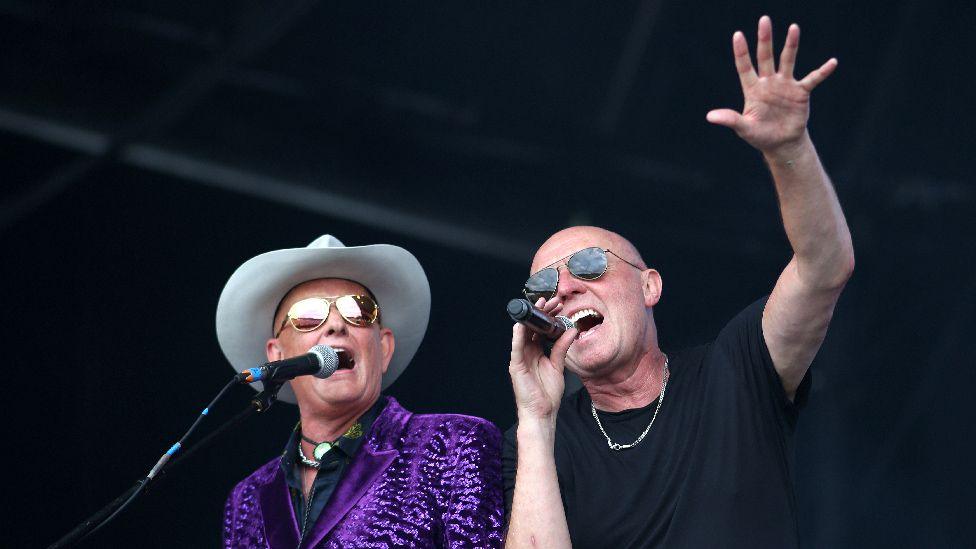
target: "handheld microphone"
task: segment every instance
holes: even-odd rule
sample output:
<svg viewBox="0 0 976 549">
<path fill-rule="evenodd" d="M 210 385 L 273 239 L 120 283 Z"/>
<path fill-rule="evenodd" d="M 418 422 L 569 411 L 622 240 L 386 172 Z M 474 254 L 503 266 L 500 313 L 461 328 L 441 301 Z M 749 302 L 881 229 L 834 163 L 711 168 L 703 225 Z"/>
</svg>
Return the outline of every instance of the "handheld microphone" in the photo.
<svg viewBox="0 0 976 549">
<path fill-rule="evenodd" d="M 574 323 L 568 318 L 564 316 L 557 316 L 553 317 L 535 307 L 527 299 L 512 299 L 507 306 L 507 312 L 513 320 L 522 324 L 534 332 L 546 338 L 549 342 L 553 342 L 557 339 L 568 329 L 574 327 Z"/>
<path fill-rule="evenodd" d="M 339 363 L 337 352 L 329 346 L 320 344 L 312 347 L 307 354 L 282 360 L 270 362 L 258 367 L 248 369 L 237 374 L 242 383 L 251 383 L 259 381 L 284 382 L 303 375 L 311 375 L 324 379 L 332 375 L 337 369 Z"/>
</svg>

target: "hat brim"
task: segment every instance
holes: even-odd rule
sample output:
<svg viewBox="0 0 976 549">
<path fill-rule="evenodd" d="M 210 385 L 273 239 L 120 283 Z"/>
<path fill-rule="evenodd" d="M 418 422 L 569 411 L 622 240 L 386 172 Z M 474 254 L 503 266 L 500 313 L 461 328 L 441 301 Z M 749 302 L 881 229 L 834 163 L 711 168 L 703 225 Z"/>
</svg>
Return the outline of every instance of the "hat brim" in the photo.
<svg viewBox="0 0 976 549">
<path fill-rule="evenodd" d="M 428 324 L 430 312 L 430 288 L 425 272 L 415 257 L 403 248 L 385 244 L 352 247 L 298 248 L 271 251 L 252 258 L 239 267 L 230 277 L 219 298 L 216 315 L 216 328 L 219 345 L 235 371 L 241 371 L 267 362 L 265 346 L 272 333 L 276 308 L 289 290 L 306 281 L 324 278 L 340 278 L 355 281 L 370 290 L 380 306 L 382 323 L 393 332 L 396 344 L 393 356 L 382 381 L 383 390 L 391 385 L 405 369 L 421 344 Z M 289 382 L 278 392 L 278 401 L 297 403 Z"/>
</svg>

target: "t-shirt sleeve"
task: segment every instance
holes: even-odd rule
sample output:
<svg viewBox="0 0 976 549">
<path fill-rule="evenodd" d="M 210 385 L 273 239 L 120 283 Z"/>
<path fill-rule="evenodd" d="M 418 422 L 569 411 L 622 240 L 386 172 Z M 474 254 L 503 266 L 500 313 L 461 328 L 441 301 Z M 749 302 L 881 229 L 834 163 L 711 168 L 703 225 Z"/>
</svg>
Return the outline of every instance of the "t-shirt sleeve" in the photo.
<svg viewBox="0 0 976 549">
<path fill-rule="evenodd" d="M 769 296 L 767 295 L 748 306 L 731 320 L 720 333 L 716 341 L 717 348 L 729 361 L 745 385 L 745 389 L 757 399 L 760 405 L 768 406 L 769 411 L 777 416 L 788 430 L 793 429 L 799 411 L 806 402 L 811 383 L 811 371 L 807 371 L 791 402 L 788 397 L 772 361 L 762 330 L 762 319 L 764 308 Z"/>
</svg>

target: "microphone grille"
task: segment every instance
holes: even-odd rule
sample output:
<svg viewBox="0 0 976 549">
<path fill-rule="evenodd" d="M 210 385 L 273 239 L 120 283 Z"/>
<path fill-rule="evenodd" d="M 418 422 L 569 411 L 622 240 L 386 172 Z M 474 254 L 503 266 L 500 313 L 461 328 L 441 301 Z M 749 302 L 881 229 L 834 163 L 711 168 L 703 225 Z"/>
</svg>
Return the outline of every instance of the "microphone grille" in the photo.
<svg viewBox="0 0 976 549">
<path fill-rule="evenodd" d="M 316 377 L 324 379 L 332 375 L 337 369 L 339 360 L 336 351 L 332 348 L 323 344 L 318 344 L 309 349 L 309 353 L 315 356 L 320 367 L 319 371 L 313 374 Z"/>
<path fill-rule="evenodd" d="M 568 330 L 575 327 L 575 323 L 569 318 L 558 314 L 555 318 L 562 323 L 565 329 Z"/>
</svg>

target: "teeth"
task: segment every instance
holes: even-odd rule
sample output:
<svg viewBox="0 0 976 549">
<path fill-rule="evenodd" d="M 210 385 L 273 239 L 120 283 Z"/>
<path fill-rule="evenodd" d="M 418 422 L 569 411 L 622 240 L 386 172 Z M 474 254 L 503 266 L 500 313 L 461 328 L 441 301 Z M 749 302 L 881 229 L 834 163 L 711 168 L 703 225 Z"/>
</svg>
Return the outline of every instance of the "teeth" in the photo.
<svg viewBox="0 0 976 549">
<path fill-rule="evenodd" d="M 572 315 L 571 319 L 574 323 L 583 318 L 587 316 L 594 316 L 598 318 L 602 318 L 600 314 L 596 311 L 592 309 L 583 309 L 578 311 Z"/>
<path fill-rule="evenodd" d="M 338 357 L 338 369 L 351 369 L 355 367 L 355 359 L 347 352 L 343 349 L 336 349 Z"/>
</svg>

